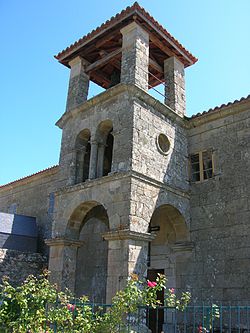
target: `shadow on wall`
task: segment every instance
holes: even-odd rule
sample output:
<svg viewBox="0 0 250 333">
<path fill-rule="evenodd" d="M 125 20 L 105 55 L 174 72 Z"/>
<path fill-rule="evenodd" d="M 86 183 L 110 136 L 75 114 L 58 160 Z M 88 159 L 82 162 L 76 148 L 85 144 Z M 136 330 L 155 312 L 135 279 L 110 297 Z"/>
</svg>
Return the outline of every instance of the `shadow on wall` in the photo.
<svg viewBox="0 0 250 333">
<path fill-rule="evenodd" d="M 35 217 L 31 217 L 27 216 L 14 214 L 0 213 L 0 248 L 16 250 L 26 252 L 37 252 L 37 245 L 38 231 Z"/>
<path fill-rule="evenodd" d="M 78 250 L 76 256 L 75 285 L 75 292 L 76 296 L 87 295 L 91 302 L 105 303 L 106 297 L 107 266 L 108 258 L 108 243 L 102 239 L 102 234 L 109 231 L 109 221 L 107 213 L 104 207 L 99 202 L 85 202 L 78 207 L 73 213 L 70 219 L 67 230 L 67 235 L 70 239 L 74 239 L 82 241 L 82 245 Z M 65 272 L 65 276 L 67 276 L 67 272 Z"/>
<path fill-rule="evenodd" d="M 142 142 L 146 141 L 145 148 L 150 150 L 150 156 L 147 151 L 147 156 L 143 153 L 143 157 L 146 160 L 141 164 L 145 164 L 147 168 L 146 176 L 160 181 L 167 186 L 160 189 L 160 188 L 144 185 L 144 197 L 138 196 L 139 200 L 135 204 L 135 212 L 143 222 L 141 228 L 143 232 L 147 232 L 155 234 L 155 239 L 148 244 L 147 265 L 142 271 L 145 278 L 148 271 L 156 273 L 164 271 L 168 278 L 168 287 L 178 289 L 182 287 L 181 283 L 177 276 L 180 266 L 184 266 L 191 254 L 190 231 L 190 219 L 188 189 L 189 189 L 188 174 L 188 161 L 187 142 L 185 131 L 177 125 L 173 126 L 167 121 L 163 126 L 162 121 L 158 119 L 159 115 L 153 110 L 154 124 L 147 123 L 147 119 L 146 115 L 140 117 L 146 119 L 143 124 L 145 130 L 139 133 L 138 142 L 142 152 L 144 148 Z M 145 249 L 142 249 L 135 266 L 135 272 L 141 272 L 142 268 L 142 262 L 145 261 Z M 144 141 L 145 131 L 149 136 Z M 150 132 L 154 135 L 150 138 Z M 151 132 L 146 129 L 151 128 Z M 158 133 L 156 138 L 154 133 Z"/>
<path fill-rule="evenodd" d="M 47 267 L 47 258 L 37 253 L 37 238 L 38 232 L 36 222 L 36 218 L 32 217 L 14 214 L 0 213 L 0 280 L 5 275 L 9 277 L 11 282 L 16 285 L 24 281 L 27 276 L 31 274 L 40 274 L 43 269 Z"/>
</svg>

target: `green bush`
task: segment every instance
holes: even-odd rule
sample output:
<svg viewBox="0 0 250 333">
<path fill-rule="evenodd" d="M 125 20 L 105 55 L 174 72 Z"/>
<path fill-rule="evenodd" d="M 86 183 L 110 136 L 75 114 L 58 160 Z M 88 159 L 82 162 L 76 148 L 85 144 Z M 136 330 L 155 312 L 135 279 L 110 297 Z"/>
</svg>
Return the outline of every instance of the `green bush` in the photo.
<svg viewBox="0 0 250 333">
<path fill-rule="evenodd" d="M 122 330 L 128 314 L 132 315 L 138 312 L 138 306 L 149 306 L 155 308 L 161 303 L 157 299 L 157 292 L 166 288 L 166 277 L 159 274 L 156 282 L 147 281 L 147 283 L 140 281 L 135 273 L 131 275 L 124 290 L 118 291 L 114 297 L 112 302 L 112 306 L 106 309 L 101 307 L 95 308 L 89 302 L 88 298 L 84 296 L 78 299 L 74 299 L 72 294 L 68 291 L 62 292 L 58 291 L 56 285 L 51 284 L 48 279 L 48 272 L 43 272 L 45 273 L 38 277 L 31 275 L 19 286 L 15 287 L 10 284 L 7 278 L 3 279 L 0 289 L 0 300 L 2 300 L 0 307 L 0 325 L 3 332 L 24 333 L 59 332 L 78 333 L 82 332 L 87 333 L 112 333 L 116 332 L 118 327 Z M 183 310 L 189 302 L 191 297 L 190 293 L 186 292 L 178 299 L 173 289 L 165 290 L 165 296 L 164 305 Z"/>
</svg>

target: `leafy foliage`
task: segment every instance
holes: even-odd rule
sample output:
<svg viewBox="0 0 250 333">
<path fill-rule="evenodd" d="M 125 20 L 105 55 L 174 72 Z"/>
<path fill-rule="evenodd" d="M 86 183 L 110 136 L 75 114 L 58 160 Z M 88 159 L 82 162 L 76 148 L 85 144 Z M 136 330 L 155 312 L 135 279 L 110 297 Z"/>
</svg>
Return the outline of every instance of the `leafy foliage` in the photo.
<svg viewBox="0 0 250 333">
<path fill-rule="evenodd" d="M 118 291 L 112 302 L 112 306 L 104 308 L 95 306 L 89 302 L 88 298 L 84 296 L 78 299 L 74 299 L 72 294 L 68 291 L 62 292 L 57 290 L 56 285 L 51 284 L 48 279 L 48 272 L 44 272 L 41 276 L 37 277 L 30 275 L 20 286 L 15 287 L 10 284 L 7 278 L 4 278 L 0 290 L 0 298 L 2 301 L 0 305 L 0 322 L 7 332 L 20 333 L 63 332 L 78 333 L 82 332 L 87 333 L 116 333 L 118 326 L 121 331 L 125 325 L 127 317 L 137 313 L 138 307 L 145 306 L 155 308 L 161 303 L 157 298 L 157 292 L 161 291 L 166 285 L 167 280 L 164 275 L 158 275 L 156 282 L 147 281 L 147 283 L 140 281 L 137 275 L 132 274 L 123 290 Z M 179 300 L 173 289 L 165 290 L 165 296 L 164 305 L 181 310 L 185 309 L 190 300 L 190 293 L 183 293 Z"/>
</svg>

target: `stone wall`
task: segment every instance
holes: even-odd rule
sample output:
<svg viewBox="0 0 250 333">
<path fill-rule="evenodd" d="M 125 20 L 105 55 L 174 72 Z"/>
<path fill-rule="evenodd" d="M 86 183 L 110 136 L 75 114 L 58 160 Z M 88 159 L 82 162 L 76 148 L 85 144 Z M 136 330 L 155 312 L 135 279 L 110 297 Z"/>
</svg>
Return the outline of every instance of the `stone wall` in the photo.
<svg viewBox="0 0 250 333">
<path fill-rule="evenodd" d="M 160 103 L 155 103 L 154 99 L 150 99 L 146 100 L 146 93 L 135 100 L 134 109 L 133 134 L 133 146 L 132 169 L 151 178 L 166 184 L 172 187 L 187 191 L 189 187 L 188 179 L 187 138 L 183 121 L 178 117 L 173 118 L 173 112 L 169 110 L 166 106 Z M 160 134 L 164 134 L 169 141 L 169 150 L 165 152 L 160 149 L 158 141 Z"/>
<path fill-rule="evenodd" d="M 212 298 L 222 301 L 245 301 L 250 299 L 249 278 L 250 256 L 249 238 L 250 230 L 250 203 L 249 199 L 250 187 L 250 105 L 243 102 L 225 108 L 218 112 L 194 119 L 189 122 L 192 127 L 189 131 L 189 152 L 191 153 L 212 148 L 214 156 L 215 175 L 213 179 L 209 179 L 200 183 L 192 183 L 191 188 L 191 238 L 195 245 L 193 257 L 189 264 L 185 267 L 185 271 L 182 287 L 191 286 L 198 300 L 207 300 Z"/>
<path fill-rule="evenodd" d="M 128 94 L 127 89 L 125 85 L 118 85 L 89 100 L 73 111 L 65 113 L 57 123 L 59 127 L 63 129 L 60 159 L 60 178 L 64 179 L 68 178 L 68 185 L 74 184 L 75 165 L 75 149 L 76 139 L 78 135 L 82 130 L 87 129 L 90 131 L 90 141 L 98 144 L 98 129 L 103 122 L 107 121 L 111 121 L 113 126 L 113 135 L 114 139 L 113 156 L 111 172 L 126 171 L 131 168 L 132 142 L 132 129 L 133 111 L 130 94 Z M 93 144 L 91 149 L 93 150 Z"/>
<path fill-rule="evenodd" d="M 0 281 L 4 275 L 10 277 L 10 282 L 17 285 L 23 282 L 27 276 L 31 274 L 36 275 L 40 274 L 47 266 L 47 258 L 37 253 L 25 253 L 13 250 L 0 249 Z"/>
<path fill-rule="evenodd" d="M 63 184 L 58 178 L 58 167 L 54 167 L 45 171 L 9 184 L 5 186 L 0 187 L 0 211 L 7 213 L 10 212 L 11 207 L 15 204 L 15 211 L 14 213 L 23 215 L 36 217 L 38 228 L 38 252 L 46 252 L 46 249 L 44 245 L 44 239 L 51 237 L 51 228 L 53 216 L 54 204 L 54 196 L 53 194 L 57 188 Z"/>
</svg>

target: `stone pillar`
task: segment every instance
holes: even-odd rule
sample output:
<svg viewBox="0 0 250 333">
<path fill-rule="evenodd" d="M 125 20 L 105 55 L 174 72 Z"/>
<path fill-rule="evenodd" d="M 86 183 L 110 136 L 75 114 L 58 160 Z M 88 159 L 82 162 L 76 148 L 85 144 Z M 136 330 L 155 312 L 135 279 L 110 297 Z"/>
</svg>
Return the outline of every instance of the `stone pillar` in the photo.
<svg viewBox="0 0 250 333">
<path fill-rule="evenodd" d="M 79 183 L 83 181 L 83 174 L 84 162 L 86 150 L 86 149 L 88 147 L 84 146 L 77 150 L 76 155 L 76 162 L 77 160 L 75 173 L 76 177 L 76 183 Z"/>
<path fill-rule="evenodd" d="M 69 166 L 69 175 L 67 183 L 67 186 L 70 186 L 75 184 L 76 180 L 76 151 L 74 151 L 76 150 L 72 151 L 71 156 L 71 162 Z"/>
<path fill-rule="evenodd" d="M 49 270 L 51 273 L 50 279 L 52 283 L 56 283 L 59 290 L 63 290 L 67 288 L 74 292 L 75 286 L 75 273 L 76 269 L 77 249 L 81 246 L 83 242 L 82 241 L 63 239 L 65 238 L 55 238 L 53 239 L 49 239 L 44 242 L 50 247 L 49 264 Z"/>
<path fill-rule="evenodd" d="M 78 106 L 82 103 L 87 100 L 89 85 L 89 77 L 85 72 L 85 68 L 87 64 L 87 61 L 86 61 L 80 57 L 76 57 L 71 61 L 69 63 L 71 69 L 70 76 L 68 92 L 66 108 L 66 112 Z"/>
<path fill-rule="evenodd" d="M 165 87 L 165 104 L 172 108 L 176 113 L 182 117 L 185 115 L 186 108 L 185 95 L 185 76 L 184 65 L 175 57 L 170 57 L 164 61 L 164 65 Z"/>
<path fill-rule="evenodd" d="M 98 151 L 98 145 L 97 141 L 91 141 L 91 152 L 90 156 L 89 173 L 89 179 L 94 179 L 96 178 L 96 174 Z"/>
<path fill-rule="evenodd" d="M 103 175 L 104 158 L 105 150 L 106 146 L 103 142 L 101 145 L 100 143 L 98 147 L 98 151 L 97 168 L 97 177 L 102 177 Z"/>
<path fill-rule="evenodd" d="M 123 36 L 122 51 L 121 76 L 121 83 L 134 84 L 147 91 L 148 89 L 148 77 L 149 55 L 149 34 L 138 25 L 138 24 L 134 22 L 121 29 L 121 32 Z"/>
<path fill-rule="evenodd" d="M 153 240 L 155 236 L 148 233 L 143 233 L 131 231 L 127 229 L 122 230 L 112 231 L 103 234 L 103 238 L 109 242 L 108 251 L 108 263 L 107 286 L 106 302 L 111 303 L 112 298 L 118 290 L 122 289 L 126 284 L 128 277 L 133 273 L 138 274 L 139 278 L 146 277 L 147 269 L 148 243 Z"/>
</svg>

